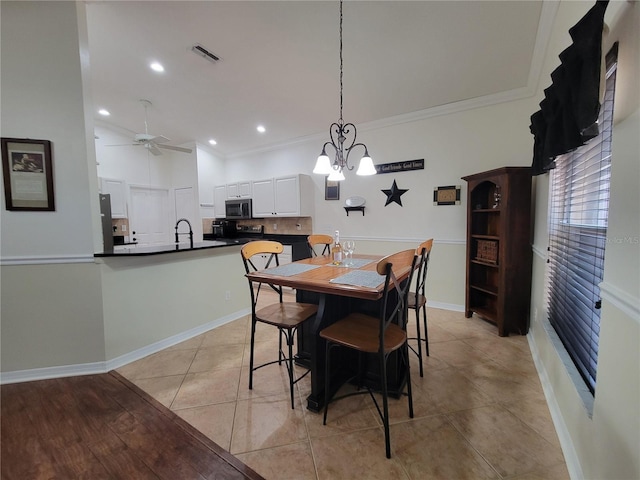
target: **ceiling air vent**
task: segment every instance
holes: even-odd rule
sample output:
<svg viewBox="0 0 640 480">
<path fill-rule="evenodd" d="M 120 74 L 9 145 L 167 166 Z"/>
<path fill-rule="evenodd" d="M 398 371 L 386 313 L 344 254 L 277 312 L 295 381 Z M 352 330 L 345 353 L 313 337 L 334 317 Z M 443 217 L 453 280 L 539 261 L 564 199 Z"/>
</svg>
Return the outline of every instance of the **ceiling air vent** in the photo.
<svg viewBox="0 0 640 480">
<path fill-rule="evenodd" d="M 192 51 L 197 54 L 214 63 L 220 60 L 220 58 L 214 54 L 209 51 L 205 48 L 199 44 L 196 44 L 192 46 Z"/>
</svg>

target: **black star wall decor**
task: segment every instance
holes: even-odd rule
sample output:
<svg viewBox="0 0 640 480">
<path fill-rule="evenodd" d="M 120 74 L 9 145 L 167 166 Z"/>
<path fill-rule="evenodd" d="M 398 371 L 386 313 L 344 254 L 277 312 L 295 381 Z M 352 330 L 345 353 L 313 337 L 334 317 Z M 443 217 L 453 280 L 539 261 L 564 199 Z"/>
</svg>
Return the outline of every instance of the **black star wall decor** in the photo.
<svg viewBox="0 0 640 480">
<path fill-rule="evenodd" d="M 402 206 L 401 196 L 409 190 L 407 189 L 399 189 L 395 180 L 394 180 L 392 185 L 390 189 L 386 189 L 380 190 L 387 195 L 387 199 L 385 205 L 385 207 L 392 202 L 394 202 Z"/>
</svg>

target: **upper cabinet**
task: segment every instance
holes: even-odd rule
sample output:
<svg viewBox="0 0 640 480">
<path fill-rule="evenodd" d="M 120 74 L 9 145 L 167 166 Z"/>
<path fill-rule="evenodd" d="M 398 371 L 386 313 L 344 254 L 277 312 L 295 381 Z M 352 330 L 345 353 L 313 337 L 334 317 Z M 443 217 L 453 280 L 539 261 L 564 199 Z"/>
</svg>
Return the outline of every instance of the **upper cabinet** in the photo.
<svg viewBox="0 0 640 480">
<path fill-rule="evenodd" d="M 226 194 L 228 199 L 245 198 L 252 198 L 252 186 L 250 181 L 246 181 L 244 182 L 239 182 L 226 185 Z"/>
<path fill-rule="evenodd" d="M 288 216 L 292 217 L 301 216 L 311 216 L 313 212 L 313 184 L 311 178 L 306 175 L 293 175 L 252 182 L 253 200 L 253 217 L 259 217 Z"/>
<path fill-rule="evenodd" d="M 225 209 L 225 202 L 227 198 L 227 189 L 226 185 L 220 185 L 214 187 L 214 212 L 215 218 L 225 218 L 226 214 Z"/>
<path fill-rule="evenodd" d="M 127 218 L 126 186 L 125 180 L 102 178 L 100 179 L 101 189 L 101 194 L 110 194 L 111 212 L 112 218 Z"/>
</svg>

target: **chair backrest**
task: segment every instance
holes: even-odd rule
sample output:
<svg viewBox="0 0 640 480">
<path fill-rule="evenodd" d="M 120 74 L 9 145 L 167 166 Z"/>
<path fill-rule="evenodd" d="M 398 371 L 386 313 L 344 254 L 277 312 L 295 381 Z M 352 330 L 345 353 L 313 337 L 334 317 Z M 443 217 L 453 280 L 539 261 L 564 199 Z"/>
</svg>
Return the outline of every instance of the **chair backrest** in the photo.
<svg viewBox="0 0 640 480">
<path fill-rule="evenodd" d="M 407 321 L 407 299 L 413 276 L 418 260 L 415 249 L 410 249 L 386 256 L 379 261 L 377 265 L 377 273 L 385 276 L 384 293 L 382 303 L 380 319 L 380 349 L 383 349 L 384 332 L 390 323 L 396 323 L 404 329 Z M 405 280 L 401 281 L 398 279 L 409 269 L 409 275 Z M 393 303 L 388 300 L 393 299 L 397 300 Z"/>
<path fill-rule="evenodd" d="M 268 255 L 265 268 L 279 265 L 279 260 L 278 255 L 284 251 L 283 245 L 279 242 L 273 241 L 260 240 L 247 243 L 241 249 L 241 254 L 246 274 L 259 270 L 252 258 L 257 255 Z M 260 282 L 255 290 L 252 280 L 248 279 L 252 303 L 252 310 L 255 314 L 255 308 L 262 284 Z M 280 302 L 282 302 L 282 287 L 270 284 L 267 285 L 279 295 Z"/>
<path fill-rule="evenodd" d="M 431 255 L 431 247 L 433 247 L 433 237 L 421 243 L 416 250 L 416 254 L 418 257 L 418 270 L 416 273 L 416 294 L 420 294 L 424 297 L 425 283 L 427 276 L 427 271 L 429 268 L 429 258 Z"/>
<path fill-rule="evenodd" d="M 420 244 L 416 250 L 416 254 L 419 258 L 417 267 L 416 278 L 416 288 L 415 293 L 425 296 L 425 286 L 429 260 L 433 243 L 433 239 L 428 239 Z"/>
<path fill-rule="evenodd" d="M 318 255 L 314 248 L 317 245 L 324 245 L 324 248 L 322 250 L 321 255 L 329 255 L 331 246 L 333 243 L 333 237 L 329 235 L 323 234 L 312 234 L 307 237 L 308 247 L 309 245 L 310 254 L 312 257 Z"/>
</svg>

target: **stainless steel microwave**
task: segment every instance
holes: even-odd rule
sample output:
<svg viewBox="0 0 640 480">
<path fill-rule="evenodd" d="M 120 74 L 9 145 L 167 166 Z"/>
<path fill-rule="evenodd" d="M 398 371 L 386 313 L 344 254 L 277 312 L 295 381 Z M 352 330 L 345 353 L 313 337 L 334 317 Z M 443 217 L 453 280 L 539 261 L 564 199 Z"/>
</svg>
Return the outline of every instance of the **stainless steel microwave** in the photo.
<svg viewBox="0 0 640 480">
<path fill-rule="evenodd" d="M 248 219 L 252 218 L 252 199 L 248 199 L 231 199 L 225 201 L 225 215 L 227 219 Z"/>
</svg>

